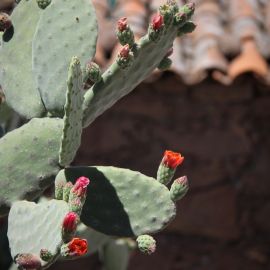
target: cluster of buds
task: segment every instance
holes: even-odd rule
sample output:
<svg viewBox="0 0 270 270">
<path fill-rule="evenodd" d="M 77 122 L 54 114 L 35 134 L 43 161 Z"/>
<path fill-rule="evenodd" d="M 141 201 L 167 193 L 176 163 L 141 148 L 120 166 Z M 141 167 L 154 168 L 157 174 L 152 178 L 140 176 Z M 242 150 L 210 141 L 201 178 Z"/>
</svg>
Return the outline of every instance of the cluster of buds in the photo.
<svg viewBox="0 0 270 270">
<path fill-rule="evenodd" d="M 65 257 L 66 258 L 76 257 L 81 256 L 86 254 L 88 249 L 88 244 L 86 239 L 74 238 L 71 241 L 61 246 L 61 256 Z"/>
<path fill-rule="evenodd" d="M 1 12 L 0 13 L 0 32 L 3 32 L 8 29 L 12 26 L 12 23 L 10 18 L 8 14 Z"/>
<path fill-rule="evenodd" d="M 124 69 L 130 66 L 134 58 L 133 52 L 131 50 L 129 44 L 127 44 L 121 48 L 117 57 L 117 60 L 116 60 L 119 66 L 123 69 Z"/>
<path fill-rule="evenodd" d="M 177 167 L 183 162 L 184 158 L 180 153 L 172 152 L 174 151 L 167 151 L 169 150 L 165 151 L 165 152 L 158 169 L 157 176 L 157 180 L 161 183 L 165 185 L 166 185 L 170 182 L 174 175 Z"/>
<path fill-rule="evenodd" d="M 149 39 L 155 42 L 157 42 L 160 38 L 160 37 L 164 30 L 164 19 L 163 17 L 159 12 L 152 17 L 152 20 L 149 27 L 148 31 Z"/>
<path fill-rule="evenodd" d="M 101 71 L 100 66 L 93 62 L 88 62 L 90 63 L 87 63 L 85 68 L 83 72 L 83 77 L 84 89 L 88 89 L 91 84 L 92 83 L 96 83 L 100 81 L 102 77 L 101 76 Z"/>
<path fill-rule="evenodd" d="M 127 18 L 125 17 L 120 19 L 119 19 L 117 23 L 117 28 L 116 33 L 119 41 L 122 46 L 123 44 L 123 46 L 127 44 L 131 47 L 133 46 L 135 42 L 134 38 L 134 34 L 127 23 Z"/>
</svg>

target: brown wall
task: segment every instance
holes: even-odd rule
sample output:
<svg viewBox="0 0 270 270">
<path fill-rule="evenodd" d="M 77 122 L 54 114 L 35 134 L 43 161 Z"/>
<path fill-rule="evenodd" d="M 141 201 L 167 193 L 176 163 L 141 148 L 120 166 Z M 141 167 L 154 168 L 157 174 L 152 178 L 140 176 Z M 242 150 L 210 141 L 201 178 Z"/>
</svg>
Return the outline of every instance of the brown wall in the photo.
<svg viewBox="0 0 270 270">
<path fill-rule="evenodd" d="M 232 261 L 230 269 L 239 269 L 233 258 L 242 258 L 246 269 L 266 269 L 269 264 L 268 256 L 270 240 L 270 182 L 269 175 L 270 149 L 270 89 L 260 84 L 249 75 L 240 78 L 230 87 L 223 86 L 215 82 L 207 81 L 192 87 L 186 87 L 173 76 L 167 74 L 160 80 L 154 83 L 141 85 L 138 89 L 122 100 L 100 117 L 83 134 L 83 144 L 79 152 L 76 163 L 84 164 L 111 165 L 137 170 L 154 177 L 164 149 L 169 149 L 181 152 L 185 157 L 185 162 L 177 173 L 177 177 L 185 174 L 189 177 L 190 190 L 186 198 L 179 202 L 177 219 L 160 236 L 160 247 L 159 256 L 154 256 L 158 261 L 175 260 L 185 263 L 185 258 L 179 259 L 177 250 L 182 245 L 188 253 L 197 253 L 193 249 L 200 246 L 209 256 L 221 246 L 225 249 L 220 251 L 220 256 L 228 256 L 225 261 Z M 194 269 L 187 266 L 174 266 L 167 268 L 168 264 L 159 263 L 157 269 Z M 139 255 L 133 261 L 133 269 L 148 269 L 141 266 L 134 267 L 139 257 L 147 264 L 154 259 L 147 260 Z M 168 251 L 174 247 L 176 249 L 175 256 L 171 259 L 162 253 L 163 249 Z M 214 269 L 214 262 L 210 261 L 207 269 Z M 223 261 L 217 256 L 211 260 Z M 222 269 L 221 264 L 218 269 Z"/>
</svg>

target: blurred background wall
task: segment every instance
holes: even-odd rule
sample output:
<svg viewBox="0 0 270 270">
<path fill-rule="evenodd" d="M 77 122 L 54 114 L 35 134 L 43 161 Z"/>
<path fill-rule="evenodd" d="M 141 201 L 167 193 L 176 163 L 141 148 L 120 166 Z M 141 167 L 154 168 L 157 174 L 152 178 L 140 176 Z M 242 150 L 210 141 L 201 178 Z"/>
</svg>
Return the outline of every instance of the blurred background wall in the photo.
<svg viewBox="0 0 270 270">
<path fill-rule="evenodd" d="M 177 218 L 166 230 L 157 235 L 158 243 L 157 252 L 151 256 L 145 256 L 135 252 L 131 260 L 130 270 L 140 269 L 177 270 L 236 270 L 240 269 L 251 270 L 270 269 L 270 186 L 269 172 L 270 152 L 270 76 L 268 60 L 270 56 L 270 0 L 196 0 L 195 22 L 198 26 L 194 33 L 175 41 L 172 57 L 173 65 L 166 74 L 155 71 L 147 81 L 105 113 L 84 132 L 82 145 L 76 159 L 76 164 L 112 165 L 134 169 L 151 176 L 155 175 L 164 150 L 169 149 L 181 152 L 185 157 L 185 163 L 178 169 L 177 176 L 188 175 L 190 183 L 190 190 L 187 196 L 179 202 Z M 138 39 L 147 31 L 147 25 L 152 13 L 165 1 L 121 0 L 116 1 L 94 0 L 101 29 L 95 61 L 105 69 L 115 57 L 119 49 L 114 33 L 117 19 L 125 16 Z M 97 257 L 81 260 L 80 269 L 100 269 Z M 52 269 L 73 269 L 79 265 L 75 262 L 55 265 Z"/>
</svg>

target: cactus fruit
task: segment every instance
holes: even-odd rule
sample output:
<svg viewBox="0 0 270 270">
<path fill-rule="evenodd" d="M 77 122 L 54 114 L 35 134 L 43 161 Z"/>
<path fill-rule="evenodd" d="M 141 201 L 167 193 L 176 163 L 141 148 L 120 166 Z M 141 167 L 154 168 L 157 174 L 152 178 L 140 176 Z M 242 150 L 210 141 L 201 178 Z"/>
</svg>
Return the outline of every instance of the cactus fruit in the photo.
<svg viewBox="0 0 270 270">
<path fill-rule="evenodd" d="M 156 242 L 152 236 L 148 235 L 142 235 L 138 237 L 136 239 L 139 250 L 144 253 L 150 255 L 155 252 L 156 248 Z"/>
<path fill-rule="evenodd" d="M 181 154 L 171 151 L 166 150 L 165 152 L 158 169 L 157 176 L 157 180 L 161 183 L 165 185 L 166 185 L 170 182 L 174 175 L 176 168 L 183 162 L 184 158 L 184 157 L 181 156 Z"/>
<path fill-rule="evenodd" d="M 188 181 L 186 175 L 175 180 L 172 185 L 170 190 L 171 198 L 174 202 L 175 201 L 179 200 L 183 198 L 187 192 L 189 188 L 188 183 Z"/>
<path fill-rule="evenodd" d="M 36 0 L 38 5 L 41 9 L 45 9 L 46 7 L 50 5 L 51 1 L 52 0 Z"/>
</svg>

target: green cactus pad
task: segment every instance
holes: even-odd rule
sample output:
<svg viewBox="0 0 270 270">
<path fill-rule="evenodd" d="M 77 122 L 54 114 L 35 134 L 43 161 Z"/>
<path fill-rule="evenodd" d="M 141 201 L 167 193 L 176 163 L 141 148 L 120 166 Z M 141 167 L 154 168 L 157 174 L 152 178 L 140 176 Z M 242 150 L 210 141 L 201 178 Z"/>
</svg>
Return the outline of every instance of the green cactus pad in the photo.
<svg viewBox="0 0 270 270">
<path fill-rule="evenodd" d="M 32 202 L 24 201 L 19 201 L 14 203 L 11 208 L 8 221 L 8 235 L 11 254 L 13 258 L 18 254 L 26 253 L 30 253 L 40 257 L 40 250 L 45 249 L 49 250 L 53 256 L 58 256 L 59 252 L 59 248 L 62 243 L 62 239 L 61 232 L 63 220 L 69 210 L 66 202 L 58 200 L 52 200 L 50 201 L 37 204 Z M 45 266 L 48 262 L 42 261 L 42 266 Z"/>
<path fill-rule="evenodd" d="M 73 56 L 77 56 L 81 61 L 83 65 L 94 56 L 97 34 L 97 26 L 94 8 L 89 0 L 62 0 L 60 1 L 54 0 L 44 11 L 41 16 L 33 42 L 33 66 L 34 76 L 43 101 L 47 110 L 54 115 L 63 116 L 65 102 L 66 84 L 66 76 L 70 61 Z"/>
<path fill-rule="evenodd" d="M 68 75 L 66 101 L 65 107 L 64 126 L 61 144 L 59 158 L 60 164 L 63 166 L 69 165 L 72 161 L 79 147 L 81 142 L 82 124 L 82 114 L 83 116 L 82 107 L 83 98 L 82 79 L 82 72 L 80 66 L 80 62 L 77 57 L 73 57 L 70 66 Z"/>
<path fill-rule="evenodd" d="M 136 236 L 147 233 L 157 232 L 163 228 L 174 218 L 176 211 L 175 204 L 171 201 L 169 191 L 166 187 L 155 180 L 155 179 L 134 171 L 112 167 L 107 167 L 100 166 L 96 167 L 71 167 L 60 171 L 56 178 L 56 183 L 64 180 L 74 182 L 81 176 L 86 176 L 91 180 L 87 190 L 87 197 L 82 211 L 81 220 L 84 224 L 104 234 L 123 237 Z"/>
<path fill-rule="evenodd" d="M 39 117 L 44 114 L 45 110 L 39 93 L 35 86 L 34 80 L 32 76 L 32 39 L 34 35 L 38 21 L 39 21 L 41 10 L 38 6 L 35 0 L 22 0 L 18 6 L 14 10 L 11 17 L 14 28 L 9 30 L 7 31 L 11 31 L 14 29 L 14 34 L 10 40 L 3 41 L 1 50 L 0 51 L 0 65 L 2 70 L 1 79 L 1 84 L 6 96 L 7 102 L 13 109 L 23 116 L 27 118 Z"/>
<path fill-rule="evenodd" d="M 63 120 L 61 119 L 41 118 L 43 119 L 33 119 L 28 123 L 21 127 L 9 133 L 0 139 L 0 216 L 7 214 L 9 209 L 14 201 L 25 199 L 31 200 L 36 198 L 41 193 L 50 185 L 53 183 L 53 179 L 59 170 L 58 160 L 61 134 L 63 127 Z"/>
<path fill-rule="evenodd" d="M 178 27 L 172 24 L 166 26 L 166 31 L 161 31 L 163 32 L 156 42 L 152 41 L 149 37 L 149 34 L 141 38 L 134 50 L 134 60 L 128 68 L 120 68 L 119 64 L 117 64 L 117 61 L 113 63 L 103 75 L 101 81 L 95 84 L 86 92 L 83 109 L 84 113 L 83 126 L 87 126 L 95 120 L 100 115 L 124 96 L 131 92 L 137 85 L 150 75 L 153 70 L 158 67 L 160 63 L 169 50 L 173 45 L 173 40 L 177 37 Z M 182 9 L 188 14 L 192 12 L 189 8 Z"/>
</svg>

